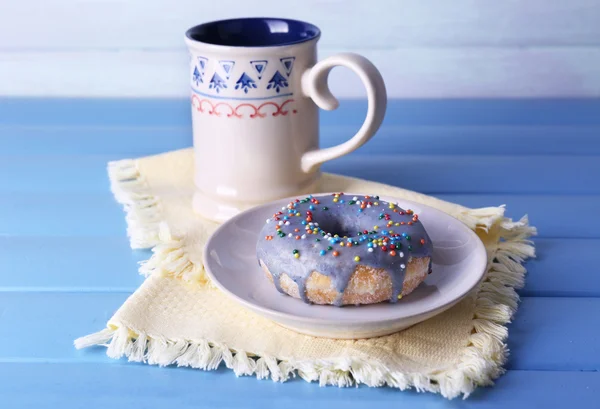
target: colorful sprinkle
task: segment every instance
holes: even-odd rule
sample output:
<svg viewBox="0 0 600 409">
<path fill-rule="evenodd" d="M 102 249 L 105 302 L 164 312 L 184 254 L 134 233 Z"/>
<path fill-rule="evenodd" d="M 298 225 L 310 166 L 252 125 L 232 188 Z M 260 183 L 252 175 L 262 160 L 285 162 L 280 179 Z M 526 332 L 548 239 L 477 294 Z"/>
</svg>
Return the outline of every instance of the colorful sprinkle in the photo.
<svg viewBox="0 0 600 409">
<path fill-rule="evenodd" d="M 359 256 L 355 256 L 354 259 L 355 262 L 359 262 L 361 260 Z"/>
</svg>

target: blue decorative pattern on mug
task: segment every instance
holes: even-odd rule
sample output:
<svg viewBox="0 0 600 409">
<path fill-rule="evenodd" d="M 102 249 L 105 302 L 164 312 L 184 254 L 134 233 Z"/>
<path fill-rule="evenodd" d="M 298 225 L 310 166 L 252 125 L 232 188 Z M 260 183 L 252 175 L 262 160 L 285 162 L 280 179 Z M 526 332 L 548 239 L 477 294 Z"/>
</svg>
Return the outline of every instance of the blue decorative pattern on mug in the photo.
<svg viewBox="0 0 600 409">
<path fill-rule="evenodd" d="M 200 71 L 202 75 L 203 76 L 205 72 L 206 66 L 208 63 L 208 59 L 204 57 L 198 57 L 198 63 L 200 67 Z"/>
<path fill-rule="evenodd" d="M 280 58 L 280 61 L 284 67 L 286 74 L 289 77 L 292 71 L 294 62 L 295 61 L 295 57 L 287 57 L 283 58 Z"/>
<path fill-rule="evenodd" d="M 248 93 L 248 90 L 252 88 L 257 88 L 256 82 L 249 76 L 245 73 L 243 73 L 240 77 L 236 83 L 235 88 L 236 90 L 241 88 L 242 90 L 243 88 L 244 93 Z"/>
<path fill-rule="evenodd" d="M 277 97 L 286 92 L 281 90 L 290 88 L 295 60 L 295 56 L 250 60 L 245 59 L 237 60 L 227 60 L 211 59 L 196 55 L 192 62 L 191 70 L 192 86 L 203 92 L 216 97 L 220 95 L 230 97 L 248 95 L 245 99 L 254 96 L 262 98 Z M 260 84 L 263 77 L 265 77 L 265 83 Z M 263 95 L 266 90 L 271 91 Z"/>
<path fill-rule="evenodd" d="M 222 88 L 227 88 L 227 86 L 224 80 L 216 73 L 214 73 L 214 74 L 210 81 L 209 85 L 209 89 L 213 89 L 213 87 L 218 94 Z"/>
<path fill-rule="evenodd" d="M 235 61 L 227 60 L 220 60 L 219 63 L 223 70 L 225 74 L 226 79 L 229 79 L 234 67 L 235 63 Z"/>
<path fill-rule="evenodd" d="M 193 76 L 193 80 L 197 86 L 199 83 L 203 83 L 202 76 L 196 65 L 194 68 Z"/>
<path fill-rule="evenodd" d="M 289 86 L 288 82 L 286 78 L 278 71 L 276 71 L 276 72 L 268 83 L 267 88 L 268 89 L 275 89 L 277 93 L 279 93 L 281 88 L 284 88 Z"/>
<path fill-rule="evenodd" d="M 268 60 L 252 60 L 254 61 L 250 61 L 250 63 L 257 73 L 258 80 L 262 79 L 262 77 L 265 71 L 268 64 Z"/>
</svg>

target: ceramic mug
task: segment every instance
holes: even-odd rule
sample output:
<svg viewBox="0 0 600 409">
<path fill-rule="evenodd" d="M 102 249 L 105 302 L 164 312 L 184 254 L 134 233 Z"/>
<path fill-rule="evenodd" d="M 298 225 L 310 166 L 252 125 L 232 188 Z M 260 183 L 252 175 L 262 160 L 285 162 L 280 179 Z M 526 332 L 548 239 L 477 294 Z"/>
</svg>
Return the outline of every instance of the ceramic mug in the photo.
<svg viewBox="0 0 600 409">
<path fill-rule="evenodd" d="M 194 211 L 211 220 L 224 221 L 249 206 L 276 199 L 314 191 L 320 175 L 319 164 L 352 152 L 370 139 L 380 126 L 386 110 L 386 89 L 380 73 L 372 63 L 362 56 L 349 53 L 339 54 L 317 62 L 317 44 L 321 31 L 312 24 L 294 20 L 275 18 L 242 18 L 204 23 L 186 31 L 185 40 L 191 55 L 190 72 L 196 191 L 193 202 Z M 330 70 L 336 66 L 344 66 L 355 72 L 363 82 L 367 92 L 368 107 L 365 121 L 356 135 L 338 146 L 319 150 L 319 108 L 330 110 L 337 108 L 338 102 L 328 89 L 327 80 Z"/>
</svg>

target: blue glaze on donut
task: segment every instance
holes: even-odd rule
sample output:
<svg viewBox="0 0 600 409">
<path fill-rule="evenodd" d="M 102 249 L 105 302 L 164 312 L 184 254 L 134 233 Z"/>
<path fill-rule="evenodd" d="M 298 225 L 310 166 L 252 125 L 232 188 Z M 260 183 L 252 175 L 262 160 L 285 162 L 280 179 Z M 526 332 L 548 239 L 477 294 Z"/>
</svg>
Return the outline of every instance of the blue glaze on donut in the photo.
<svg viewBox="0 0 600 409">
<path fill-rule="evenodd" d="M 334 305 L 341 306 L 343 294 L 357 266 L 364 265 L 375 268 L 382 268 L 390 275 L 392 282 L 392 295 L 389 301 L 396 302 L 402 291 L 407 266 L 411 257 L 431 257 L 432 245 L 422 224 L 411 210 L 403 210 L 395 204 L 380 200 L 377 196 L 354 196 L 342 194 L 335 194 L 297 199 L 281 209 L 276 209 L 273 217 L 268 219 L 261 231 L 257 246 L 257 258 L 267 266 L 273 277 L 276 288 L 283 293 L 280 283 L 280 277 L 284 273 L 298 285 L 299 293 L 304 302 L 309 302 L 305 293 L 306 281 L 312 272 L 316 271 L 329 277 L 338 293 Z"/>
</svg>

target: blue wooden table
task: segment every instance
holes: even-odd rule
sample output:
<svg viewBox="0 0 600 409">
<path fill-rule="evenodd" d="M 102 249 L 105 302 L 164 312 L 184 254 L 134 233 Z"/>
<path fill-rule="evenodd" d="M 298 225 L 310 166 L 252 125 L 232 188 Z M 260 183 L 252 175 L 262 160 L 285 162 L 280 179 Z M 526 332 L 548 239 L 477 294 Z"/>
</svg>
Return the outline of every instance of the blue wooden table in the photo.
<svg viewBox="0 0 600 409">
<path fill-rule="evenodd" d="M 351 155 L 326 164 L 325 171 L 363 177 L 420 191 L 472 207 L 507 204 L 509 216 L 518 218 L 527 212 L 540 234 L 535 240 L 539 259 L 528 262 L 529 273 L 520 308 L 510 329 L 508 370 L 495 387 L 480 389 L 466 401 L 447 401 L 439 396 L 379 388 L 324 388 L 298 380 L 283 384 L 236 377 L 226 369 L 208 373 L 197 370 L 154 367 L 107 359 L 104 348 L 76 351 L 72 339 L 98 330 L 143 280 L 137 273 L 137 262 L 148 258 L 149 252 L 129 249 L 123 213 L 110 194 L 105 169 L 106 161 L 162 152 L 192 145 L 188 102 L 183 100 L 90 100 L 0 99 L 0 408 L 161 408 L 168 407 L 337 408 L 406 407 L 417 408 L 472 407 L 501 408 L 600 407 L 600 266 L 600 100 L 457 101 L 391 101 L 384 125 L 372 141 Z M 338 144 L 358 129 L 365 112 L 363 101 L 344 101 L 339 111 L 322 115 L 322 145 Z M 356 163 L 378 161 L 361 174 Z"/>
</svg>

